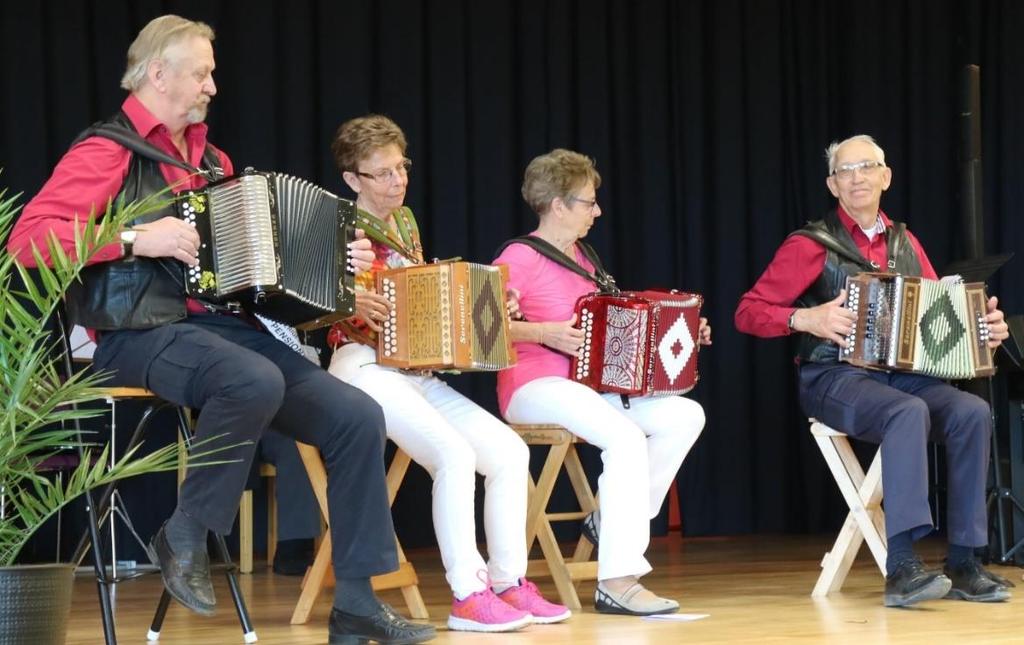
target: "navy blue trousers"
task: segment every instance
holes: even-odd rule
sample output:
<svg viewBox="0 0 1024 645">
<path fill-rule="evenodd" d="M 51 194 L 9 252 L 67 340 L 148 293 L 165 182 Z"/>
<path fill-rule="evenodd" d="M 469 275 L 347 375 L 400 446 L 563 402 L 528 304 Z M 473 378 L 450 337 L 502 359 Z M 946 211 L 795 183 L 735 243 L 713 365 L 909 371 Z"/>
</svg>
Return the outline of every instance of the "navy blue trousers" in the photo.
<svg viewBox="0 0 1024 645">
<path fill-rule="evenodd" d="M 278 541 L 302 539 L 311 539 L 319 537 L 321 528 L 319 507 L 304 465 L 295 442 L 271 428 L 261 438 L 258 451 L 261 460 L 273 464 L 276 470 L 275 483 L 275 494 L 278 521 L 277 534 Z"/>
<path fill-rule="evenodd" d="M 854 438 L 880 445 L 882 459 L 883 503 L 888 537 L 909 530 L 915 540 L 926 535 L 934 526 L 928 502 L 928 474 L 927 443 L 934 441 L 945 445 L 948 465 L 948 539 L 951 544 L 973 547 L 987 545 L 986 500 L 985 496 L 991 432 L 991 415 L 989 405 L 980 398 L 956 389 L 944 381 L 921 375 L 867 370 L 843 363 L 815 364 L 801 365 L 799 380 L 800 401 L 806 414 Z"/>
<path fill-rule="evenodd" d="M 371 576 L 397 569 L 393 528 L 386 492 L 383 457 L 386 435 L 383 411 L 369 396 L 337 379 L 258 328 L 232 315 L 200 314 L 152 330 L 103 332 L 94 357 L 95 368 L 113 371 L 111 385 L 146 387 L 167 401 L 201 410 L 196 427 L 195 440 L 204 443 L 197 450 L 246 442 L 213 455 L 210 459 L 234 461 L 226 464 L 189 467 L 178 501 L 181 509 L 216 533 L 230 532 L 261 434 L 269 427 L 287 437 L 318 446 L 328 471 L 328 499 L 335 573 L 338 578 Z"/>
</svg>

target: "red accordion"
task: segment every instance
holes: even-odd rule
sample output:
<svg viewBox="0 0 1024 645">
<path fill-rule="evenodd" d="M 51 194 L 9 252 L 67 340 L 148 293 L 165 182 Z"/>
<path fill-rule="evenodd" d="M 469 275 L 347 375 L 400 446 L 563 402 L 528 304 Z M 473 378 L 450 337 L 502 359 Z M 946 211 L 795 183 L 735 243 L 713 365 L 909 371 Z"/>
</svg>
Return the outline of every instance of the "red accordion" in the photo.
<svg viewBox="0 0 1024 645">
<path fill-rule="evenodd" d="M 575 308 L 580 328 L 586 332 L 584 343 L 578 355 L 571 360 L 570 378 L 598 391 L 635 395 L 683 394 L 692 389 L 698 381 L 697 362 L 699 340 L 700 308 L 704 299 L 700 295 L 675 291 L 649 291 L 614 294 L 592 294 L 580 297 Z"/>
</svg>

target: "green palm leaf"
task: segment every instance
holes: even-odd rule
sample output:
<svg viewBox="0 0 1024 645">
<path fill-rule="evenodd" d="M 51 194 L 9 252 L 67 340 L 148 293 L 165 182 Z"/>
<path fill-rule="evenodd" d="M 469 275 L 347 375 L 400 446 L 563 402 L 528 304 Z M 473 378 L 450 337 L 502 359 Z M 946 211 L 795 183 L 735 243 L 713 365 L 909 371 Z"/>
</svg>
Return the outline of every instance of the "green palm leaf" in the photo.
<svg viewBox="0 0 1024 645">
<path fill-rule="evenodd" d="M 108 448 L 82 444 L 74 423 L 100 415 L 104 410 L 82 405 L 102 399 L 100 388 L 107 374 L 78 374 L 65 379 L 59 364 L 61 347 L 44 325 L 60 304 L 65 293 L 97 250 L 117 240 L 118 233 L 128 221 L 165 207 L 170 191 L 134 203 L 110 202 L 102 217 L 89 217 L 76 233 L 73 253 L 67 254 L 52 235 L 45 243 L 50 265 L 43 264 L 44 255 L 36 245 L 31 251 L 39 268 L 29 272 L 6 251 L 0 254 L 0 488 L 7 503 L 0 524 L 0 566 L 12 565 L 26 542 L 41 525 L 74 498 L 91 489 L 135 475 L 177 470 L 179 457 L 177 444 L 166 445 L 142 456 L 137 447 L 110 465 Z M 83 457 L 63 483 L 46 476 L 39 468 L 46 459 L 62 451 L 83 447 Z M 0 240 L 6 240 L 18 212 L 19 195 L 7 196 L 7 191 L 0 189 Z M 202 458 L 203 465 L 225 463 L 206 459 L 238 444 L 200 451 L 196 444 L 189 459 Z M 12 290 L 15 275 L 23 287 Z"/>
</svg>

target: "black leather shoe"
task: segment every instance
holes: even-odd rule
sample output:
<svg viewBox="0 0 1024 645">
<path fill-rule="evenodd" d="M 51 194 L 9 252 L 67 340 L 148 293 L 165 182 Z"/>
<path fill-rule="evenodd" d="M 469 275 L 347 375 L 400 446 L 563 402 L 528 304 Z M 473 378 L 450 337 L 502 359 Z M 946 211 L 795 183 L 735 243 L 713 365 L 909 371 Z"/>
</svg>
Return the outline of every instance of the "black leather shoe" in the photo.
<svg viewBox="0 0 1024 645">
<path fill-rule="evenodd" d="M 305 574 L 308 568 L 312 564 L 314 543 L 312 539 L 295 539 L 278 541 L 272 568 L 275 574 L 290 576 L 301 576 Z"/>
<path fill-rule="evenodd" d="M 898 564 L 894 572 L 886 578 L 884 601 L 886 607 L 898 607 L 907 606 L 924 601 L 942 598 L 948 593 L 952 585 L 951 580 L 940 572 L 927 572 L 919 558 L 914 557 L 904 560 Z"/>
<path fill-rule="evenodd" d="M 199 550 L 180 555 L 173 552 L 165 536 L 165 526 L 162 526 L 152 539 L 149 546 L 152 562 L 159 567 L 165 587 L 173 598 L 189 609 L 203 615 L 214 615 L 216 602 L 210 574 L 210 564 L 208 555 L 205 550 Z"/>
<path fill-rule="evenodd" d="M 342 611 L 336 608 L 332 608 L 329 621 L 329 645 L 354 645 L 371 641 L 383 644 L 399 645 L 420 643 L 435 639 L 436 629 L 428 624 L 412 623 L 396 613 L 389 605 L 382 603 L 375 614 L 368 616 L 359 616 Z"/>
<path fill-rule="evenodd" d="M 991 573 L 985 570 L 977 559 L 971 558 L 964 562 L 951 566 L 947 563 L 944 569 L 944 574 L 952 580 L 952 587 L 945 598 L 981 602 L 996 602 L 1008 600 L 1011 595 L 1006 586 L 996 581 Z"/>
<path fill-rule="evenodd" d="M 982 568 L 982 574 L 994 582 L 1006 588 L 1014 588 L 1016 587 L 1015 583 L 1008 579 L 987 569 Z"/>
</svg>

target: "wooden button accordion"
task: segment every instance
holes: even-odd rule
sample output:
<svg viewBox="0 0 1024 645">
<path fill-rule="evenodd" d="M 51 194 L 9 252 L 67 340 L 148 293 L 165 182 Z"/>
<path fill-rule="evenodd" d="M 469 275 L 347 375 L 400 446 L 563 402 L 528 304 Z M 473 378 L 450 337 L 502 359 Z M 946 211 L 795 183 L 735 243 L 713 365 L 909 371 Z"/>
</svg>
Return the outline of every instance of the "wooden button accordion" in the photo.
<svg viewBox="0 0 1024 645">
<path fill-rule="evenodd" d="M 990 334 L 985 318 L 987 298 L 984 284 L 942 281 L 891 274 L 865 272 L 846 279 L 847 306 L 857 317 L 853 331 L 846 338 L 848 346 L 840 349 L 839 360 L 863 367 L 920 373 L 945 379 L 966 379 L 994 374 L 995 370 L 992 354 L 987 345 Z"/>
</svg>

